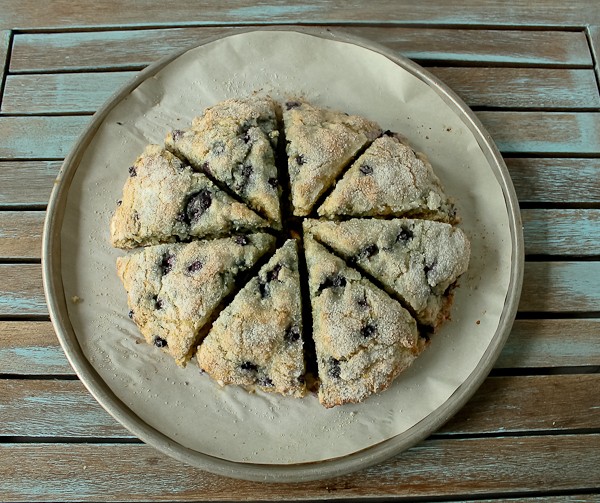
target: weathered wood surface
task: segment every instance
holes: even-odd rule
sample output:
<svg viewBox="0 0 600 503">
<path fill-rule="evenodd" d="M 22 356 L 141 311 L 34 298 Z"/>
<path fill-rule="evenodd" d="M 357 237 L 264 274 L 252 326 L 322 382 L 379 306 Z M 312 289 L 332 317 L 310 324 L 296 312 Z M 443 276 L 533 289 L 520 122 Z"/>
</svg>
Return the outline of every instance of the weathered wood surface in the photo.
<svg viewBox="0 0 600 503">
<path fill-rule="evenodd" d="M 466 64 L 592 67 L 593 63 L 584 33 L 569 31 L 479 30 L 456 30 L 441 28 L 365 27 L 345 27 L 338 30 L 382 44 L 406 56 L 423 62 L 434 61 L 460 62 Z M 204 39 L 236 33 L 240 29 L 221 27 L 203 27 L 147 30 L 51 33 L 47 34 L 26 33 L 15 36 L 10 69 L 12 73 L 110 69 L 139 69 L 179 50 L 196 46 Z"/>
<path fill-rule="evenodd" d="M 600 305 L 600 291 L 597 287 L 597 279 L 600 274 L 600 262 L 582 262 L 570 261 L 558 262 L 551 261 L 547 262 L 527 262 L 525 266 L 524 283 L 519 310 L 527 312 L 567 313 L 572 312 L 597 312 Z M 47 314 L 41 282 L 41 266 L 33 264 L 0 264 L 0 277 L 4 278 L 0 286 L 0 316 L 43 316 Z"/>
<path fill-rule="evenodd" d="M 594 204 L 600 202 L 600 159 L 596 158 L 583 159 L 565 158 L 506 158 L 505 161 L 510 173 L 520 203 L 529 203 L 546 204 L 551 203 Z"/>
<path fill-rule="evenodd" d="M 590 26 L 589 25 L 587 32 L 589 37 L 591 52 L 593 56 L 595 62 L 594 66 L 597 77 L 600 83 L 600 21 L 595 24 Z"/>
<path fill-rule="evenodd" d="M 593 70 L 511 68 L 467 67 L 429 68 L 464 99 L 471 106 L 484 106 L 497 108 L 558 109 L 590 109 L 600 107 L 600 99 Z M 7 114 L 58 114 L 95 112 L 113 93 L 134 76 L 137 72 L 88 72 L 81 73 L 39 74 L 12 75 L 7 78 L 1 112 Z"/>
<path fill-rule="evenodd" d="M 45 213 L 36 211 L 30 212 L 8 211 L 2 211 L 0 214 L 0 259 L 36 260 L 41 258 L 42 231 Z"/>
<path fill-rule="evenodd" d="M 559 255 L 583 257 L 600 255 L 600 209 L 525 209 L 521 211 L 524 227 L 525 253 L 533 255 Z M 45 214 L 37 211 L 20 212 L 16 211 L 0 212 L 0 260 L 37 260 L 41 258 L 41 238 Z"/>
<path fill-rule="evenodd" d="M 75 375 L 60 346 L 52 324 L 48 321 L 0 321 L 0 373 L 5 375 L 42 376 L 52 375 L 57 376 L 66 375 L 71 376 Z"/>
<path fill-rule="evenodd" d="M 496 142 L 501 151 L 508 153 L 544 154 L 551 156 L 555 154 L 563 155 L 600 154 L 600 112 L 538 112 L 486 111 L 476 113 Z M 65 157 L 76 139 L 91 119 L 86 116 L 42 116 L 4 117 L 0 116 L 0 129 L 4 134 L 4 140 L 0 147 L 0 159 L 59 159 Z"/>
<path fill-rule="evenodd" d="M 520 25 L 557 26 L 581 26 L 600 23 L 600 15 L 594 0 L 579 0 L 567 3 L 561 3 L 551 0 L 542 0 L 534 2 L 514 2 L 509 8 L 500 0 L 469 0 L 450 6 L 411 0 L 399 3 L 379 0 L 366 4 L 358 0 L 345 1 L 337 0 L 325 4 L 315 1 L 290 3 L 284 0 L 274 0 L 268 3 L 256 5 L 240 0 L 223 3 L 212 0 L 204 2 L 200 13 L 194 0 L 179 0 L 165 8 L 163 3 L 147 0 L 125 4 L 116 0 L 100 0 L 91 11 L 86 3 L 74 3 L 67 0 L 53 0 L 40 4 L 35 0 L 26 0 L 16 3 L 6 0 L 0 0 L 0 9 L 4 14 L 0 21 L 0 29 L 11 28 L 74 28 L 99 26 L 114 27 L 133 26 L 195 25 L 228 24 L 232 25 L 297 23 L 300 19 L 303 23 L 333 25 L 341 23 L 411 24 L 488 25 L 511 26 Z"/>
<path fill-rule="evenodd" d="M 23 208 L 32 209 L 44 209 L 48 202 L 54 183 L 62 162 L 58 161 L 26 161 L 16 162 L 6 161 L 0 163 L 0 177 L 2 181 L 0 188 L 0 208 L 5 209 Z"/>
<path fill-rule="evenodd" d="M 578 430 L 594 429 L 591 425 L 600 424 L 600 402 L 596 391 L 600 386 L 600 374 L 500 377 L 488 378 L 467 405 L 436 434 L 445 435 L 508 434 L 518 432 L 566 432 Z M 0 379 L 0 408 L 2 412 L 2 421 L 0 425 L 0 436 L 78 438 L 135 438 L 112 418 L 93 398 L 80 381 Z M 542 415 L 538 412 L 542 409 L 547 412 Z"/>
<path fill-rule="evenodd" d="M 535 368 L 600 366 L 600 345 L 598 341 L 600 330 L 600 319 L 546 319 L 544 320 L 517 320 L 495 366 L 498 369 L 524 369 Z M 51 323 L 47 321 L 32 322 L 28 321 L 0 321 L 0 373 L 7 375 L 24 376 L 71 376 L 75 375 L 60 346 Z"/>
<path fill-rule="evenodd" d="M 9 30 L 2 30 L 0 33 L 0 71 L 3 73 L 0 73 L 0 82 L 5 79 L 7 71 L 7 61 L 9 50 L 11 34 Z M 2 100 L 2 96 L 0 96 L 0 104 Z"/>
<path fill-rule="evenodd" d="M 548 493 L 555 491 L 579 492 L 600 487 L 600 464 L 596 463 L 600 442 L 600 434 L 533 436 L 429 440 L 382 464 L 345 476 L 318 482 L 290 484 L 271 484 L 237 481 L 209 474 L 175 461 L 142 444 L 0 444 L 0 473 L 6 474 L 0 481 L 0 491 L 9 501 L 98 501 L 159 501 L 254 500 L 267 501 L 321 498 L 349 498 L 370 497 L 375 487 L 377 493 L 389 497 L 461 497 L 465 495 L 502 496 Z"/>
<path fill-rule="evenodd" d="M 600 202 L 600 158 L 534 158 L 505 158 L 508 168 L 520 202 L 529 203 L 546 204 L 550 203 L 593 204 Z M 3 182 L 0 188 L 0 208 L 10 209 L 14 207 L 25 207 L 31 209 L 43 209 L 47 202 L 60 166 L 61 161 L 24 161 L 20 162 L 0 162 L 0 176 Z"/>
</svg>

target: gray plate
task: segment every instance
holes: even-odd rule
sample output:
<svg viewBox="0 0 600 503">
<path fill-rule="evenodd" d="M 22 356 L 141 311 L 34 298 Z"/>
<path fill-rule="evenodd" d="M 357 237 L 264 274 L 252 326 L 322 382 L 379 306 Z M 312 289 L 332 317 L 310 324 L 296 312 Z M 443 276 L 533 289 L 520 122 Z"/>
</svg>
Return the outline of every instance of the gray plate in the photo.
<svg viewBox="0 0 600 503">
<path fill-rule="evenodd" d="M 145 423 L 115 396 L 84 355 L 69 319 L 61 275 L 61 231 L 70 183 L 88 144 L 111 109 L 141 83 L 153 75 L 188 49 L 163 59 L 145 69 L 111 98 L 95 115 L 87 129 L 81 135 L 63 165 L 49 203 L 44 230 L 42 259 L 44 287 L 50 315 L 61 344 L 72 366 L 84 384 L 99 403 L 123 425 L 146 443 L 177 459 L 217 474 L 238 478 L 261 481 L 290 482 L 320 479 L 341 475 L 382 461 L 412 446 L 435 431 L 459 410 L 473 394 L 490 371 L 508 336 L 515 317 L 521 289 L 523 270 L 523 236 L 517 199 L 507 169 L 494 143 L 473 112 L 446 85 L 411 61 L 385 48 L 371 42 L 337 32 L 296 28 L 292 30 L 325 38 L 352 43 L 383 55 L 433 88 L 451 107 L 476 138 L 501 186 L 504 195 L 509 220 L 513 260 L 511 265 L 508 293 L 498 328 L 477 367 L 444 404 L 424 419 L 401 434 L 361 451 L 345 456 L 320 462 L 289 465 L 271 465 L 234 462 L 211 456 L 185 447 Z M 203 45 L 219 38 L 204 40 Z"/>
</svg>

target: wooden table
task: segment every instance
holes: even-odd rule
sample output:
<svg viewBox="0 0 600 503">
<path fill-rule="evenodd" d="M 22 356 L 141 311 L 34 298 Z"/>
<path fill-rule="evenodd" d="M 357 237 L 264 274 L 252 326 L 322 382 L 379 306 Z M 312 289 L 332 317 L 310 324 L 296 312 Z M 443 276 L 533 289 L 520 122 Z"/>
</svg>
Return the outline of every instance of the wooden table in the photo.
<svg viewBox="0 0 600 503">
<path fill-rule="evenodd" d="M 600 106 L 598 62 L 600 55 L 600 6 L 595 2 L 538 1 L 507 5 L 503 2 L 469 1 L 459 9 L 440 2 L 384 2 L 338 1 L 295 4 L 275 0 L 266 4 L 178 1 L 165 8 L 161 2 L 0 0 L 0 253 L 0 501 L 151 501 L 318 499 L 333 498 L 424 500 L 600 501 Z M 382 464 L 345 477 L 305 484 L 263 484 L 229 480 L 181 464 L 141 443 L 116 422 L 89 395 L 65 360 L 48 317 L 41 283 L 40 246 L 45 207 L 61 161 L 100 103 L 148 63 L 210 35 L 231 33 L 237 25 L 310 24 L 334 26 L 385 45 L 419 62 L 450 85 L 477 113 L 503 152 L 519 197 L 524 225 L 526 256 L 525 279 L 518 317 L 506 346 L 490 376 L 467 406 L 437 433 L 410 450 Z"/>
</svg>

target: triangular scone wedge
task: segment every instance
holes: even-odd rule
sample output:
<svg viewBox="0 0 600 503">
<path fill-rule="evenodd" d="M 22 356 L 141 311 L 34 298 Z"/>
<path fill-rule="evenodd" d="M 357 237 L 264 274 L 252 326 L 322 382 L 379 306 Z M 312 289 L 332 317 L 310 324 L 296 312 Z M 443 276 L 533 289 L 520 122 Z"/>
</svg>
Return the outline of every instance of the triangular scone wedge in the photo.
<svg viewBox="0 0 600 503">
<path fill-rule="evenodd" d="M 213 237 L 243 230 L 254 231 L 268 226 L 268 222 L 257 215 L 244 204 L 235 200 L 215 185 L 203 173 L 195 173 L 175 156 L 158 145 L 149 145 L 129 170 L 129 177 L 125 184 L 122 198 L 119 202 L 110 225 L 112 246 L 123 248 L 130 248 L 155 244 L 173 242 L 178 238 L 184 240 L 193 237 Z"/>
<path fill-rule="evenodd" d="M 230 305 L 223 310 L 198 349 L 197 358 L 199 366 L 221 384 L 231 384 L 259 388 L 265 391 L 300 397 L 306 393 L 304 378 L 305 368 L 303 350 L 301 303 L 297 245 L 295 240 L 288 240 L 259 272 L 236 296 Z"/>
<path fill-rule="evenodd" d="M 244 99 L 232 99 L 221 102 L 205 110 L 203 115 L 194 119 L 191 130 L 174 130 L 168 134 L 165 142 L 167 148 L 179 157 L 187 159 L 195 170 L 202 172 L 228 188 L 262 216 L 268 219 L 271 225 L 276 228 L 281 228 L 278 175 L 274 155 L 274 150 L 278 137 L 275 102 L 269 98 L 252 97 Z"/>
<path fill-rule="evenodd" d="M 320 196 L 330 186 L 352 159 L 362 148 L 381 134 L 381 129 L 377 124 L 362 117 L 318 107 L 298 101 L 290 101 L 285 104 L 283 116 L 286 139 L 293 214 L 299 216 L 308 215 Z"/>
<path fill-rule="evenodd" d="M 260 257 L 273 247 L 275 238 L 267 234 L 259 233 L 246 236 L 242 235 L 207 241 L 194 241 L 188 244 L 166 244 L 147 247 L 138 252 L 117 259 L 117 271 L 127 291 L 130 316 L 143 334 L 148 343 L 164 349 L 181 365 L 187 362 L 196 346 L 203 326 L 209 321 L 214 311 L 232 290 L 237 275 L 253 266 Z"/>
<path fill-rule="evenodd" d="M 320 382 L 319 400 L 327 408 L 346 403 L 360 402 L 370 395 L 386 389 L 400 372 L 408 368 L 426 344 L 418 335 L 416 322 L 406 310 L 386 293 L 361 276 L 359 272 L 346 266 L 343 260 L 333 255 L 309 236 L 305 236 L 305 250 L 309 276 L 309 285 L 313 317 L 313 338 L 315 343 Z"/>
<path fill-rule="evenodd" d="M 318 214 L 325 217 L 346 216 L 417 216 L 449 222 L 455 221 L 456 215 L 453 203 L 446 195 L 439 179 L 425 156 L 415 152 L 397 137 L 392 135 L 384 135 L 376 140 L 356 161 L 338 182 L 332 192 L 318 209 Z"/>
<path fill-rule="evenodd" d="M 368 219 L 352 219 L 342 222 L 307 220 L 304 225 L 305 230 L 345 259 L 377 280 L 393 295 L 401 299 L 414 313 L 421 324 L 435 327 L 447 318 L 453 297 L 448 290 L 468 268 L 470 256 L 470 242 L 463 231 L 446 223 L 423 220 L 399 219 L 390 220 Z"/>
</svg>

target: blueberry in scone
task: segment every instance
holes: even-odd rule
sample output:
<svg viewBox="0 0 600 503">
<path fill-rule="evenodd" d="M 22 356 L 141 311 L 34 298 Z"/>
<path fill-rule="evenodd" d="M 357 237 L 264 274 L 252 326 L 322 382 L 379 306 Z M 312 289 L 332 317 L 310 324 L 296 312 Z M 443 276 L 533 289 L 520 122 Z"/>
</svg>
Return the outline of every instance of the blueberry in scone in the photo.
<svg viewBox="0 0 600 503">
<path fill-rule="evenodd" d="M 313 337 L 315 344 L 320 383 L 319 400 L 326 407 L 359 402 L 371 395 L 387 389 L 397 375 L 412 363 L 424 346 L 423 340 L 419 338 L 415 320 L 399 303 L 362 276 L 359 272 L 348 267 L 343 260 L 333 255 L 309 236 L 305 236 L 305 247 L 313 321 Z"/>
<path fill-rule="evenodd" d="M 304 222 L 304 230 L 330 248 L 354 266 L 375 278 L 392 294 L 403 300 L 421 324 L 435 327 L 448 317 L 453 296 L 448 290 L 467 269 L 470 257 L 470 244 L 463 230 L 445 223 L 426 220 L 402 219 L 385 220 L 377 219 L 352 219 L 343 222 L 308 220 Z"/>
<path fill-rule="evenodd" d="M 300 397 L 306 393 L 304 377 L 305 369 L 303 347 L 301 303 L 297 243 L 291 238 L 276 252 L 266 265 L 261 268 L 257 276 L 251 279 L 235 297 L 229 306 L 222 311 L 198 349 L 197 358 L 199 366 L 221 384 L 230 384 L 259 388 L 265 391 Z"/>
<path fill-rule="evenodd" d="M 275 102 L 267 97 L 252 97 L 244 99 L 232 99 L 224 101 L 206 109 L 202 115 L 194 119 L 191 128 L 186 130 L 173 130 L 166 136 L 165 147 L 179 157 L 187 159 L 195 171 L 204 173 L 215 181 L 225 186 L 258 213 L 269 221 L 270 225 L 276 228 L 281 228 L 278 175 L 274 154 L 278 139 L 278 134 Z"/>
<path fill-rule="evenodd" d="M 414 152 L 412 148 L 395 135 L 387 134 L 375 140 L 369 148 L 358 158 L 337 183 L 334 189 L 319 208 L 318 214 L 329 218 L 339 216 L 416 216 L 449 222 L 455 221 L 456 215 L 454 205 L 446 195 L 439 179 L 425 156 Z"/>
<path fill-rule="evenodd" d="M 130 316 L 136 324 L 148 343 L 166 351 L 182 366 L 188 361 L 198 342 L 202 328 L 211 318 L 213 312 L 233 289 L 237 275 L 253 266 L 259 258 L 274 246 L 275 238 L 262 232 L 245 236 L 242 242 L 233 237 L 199 241 L 194 241 L 188 244 L 179 243 L 150 246 L 139 251 L 117 259 L 117 272 L 127 292 Z"/>
<path fill-rule="evenodd" d="M 129 170 L 130 175 L 125 182 L 122 198 L 119 202 L 110 224 L 111 240 L 114 247 L 129 248 L 185 240 L 192 238 L 214 237 L 240 231 L 255 231 L 268 226 L 268 222 L 259 216 L 244 204 L 233 199 L 215 185 L 203 174 L 194 172 L 174 155 L 157 145 L 148 145 Z"/>
<path fill-rule="evenodd" d="M 291 190 L 291 199 L 294 215 L 301 216 L 308 215 L 319 198 L 335 180 L 352 159 L 362 148 L 381 134 L 381 129 L 377 124 L 362 117 L 318 107 L 299 101 L 288 101 L 283 108 L 283 118 L 287 145 L 288 167 Z"/>
</svg>

